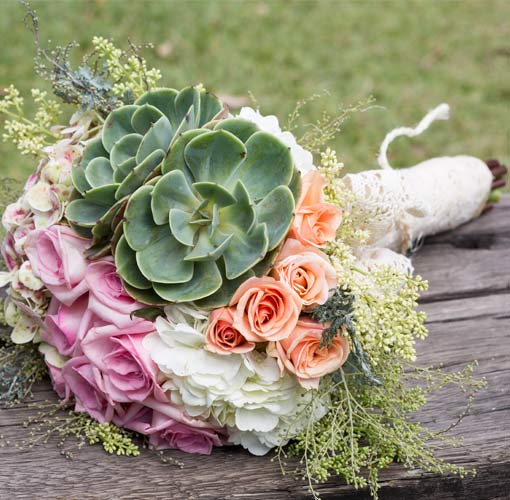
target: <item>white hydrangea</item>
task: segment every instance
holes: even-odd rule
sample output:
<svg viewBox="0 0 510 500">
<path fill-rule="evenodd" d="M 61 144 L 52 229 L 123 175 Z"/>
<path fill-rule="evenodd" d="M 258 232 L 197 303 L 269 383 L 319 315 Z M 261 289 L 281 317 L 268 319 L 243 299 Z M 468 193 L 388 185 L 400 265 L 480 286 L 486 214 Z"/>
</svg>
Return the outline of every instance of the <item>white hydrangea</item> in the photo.
<svg viewBox="0 0 510 500">
<path fill-rule="evenodd" d="M 283 142 L 289 148 L 295 165 L 302 175 L 316 168 L 313 163 L 313 157 L 311 153 L 298 144 L 294 135 L 288 131 L 282 131 L 277 117 L 273 115 L 262 116 L 259 111 L 249 107 L 243 107 L 237 116 L 255 124 L 263 131 L 273 135 Z"/>
<path fill-rule="evenodd" d="M 158 318 L 156 325 L 157 331 L 143 341 L 153 360 L 167 379 L 163 386 L 170 394 L 172 403 L 183 407 L 190 416 L 209 419 L 216 424 L 228 427 L 233 443 L 242 445 L 254 454 L 260 455 L 294 436 L 302 427 L 296 420 L 302 412 L 301 420 L 307 418 L 301 408 L 310 396 L 288 373 L 282 377 L 275 359 L 256 351 L 245 354 L 220 355 L 206 350 L 204 333 L 207 323 L 205 314 L 180 306 L 171 306 L 166 309 L 168 319 Z"/>
</svg>

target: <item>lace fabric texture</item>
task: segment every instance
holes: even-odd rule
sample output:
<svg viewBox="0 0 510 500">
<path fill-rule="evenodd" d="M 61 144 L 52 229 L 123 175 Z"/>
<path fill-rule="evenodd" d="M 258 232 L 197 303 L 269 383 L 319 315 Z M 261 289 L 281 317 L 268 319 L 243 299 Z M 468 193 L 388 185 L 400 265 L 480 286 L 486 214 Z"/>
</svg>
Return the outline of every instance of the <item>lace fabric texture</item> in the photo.
<svg viewBox="0 0 510 500">
<path fill-rule="evenodd" d="M 427 160 L 413 167 L 393 170 L 388 160 L 387 151 L 392 141 L 400 136 L 414 137 L 421 134 L 436 120 L 448 120 L 450 107 L 444 103 L 433 109 L 414 127 L 399 127 L 388 133 L 381 146 L 377 161 L 381 169 L 347 175 L 343 180 L 345 187 L 354 193 L 356 201 L 354 209 L 361 215 L 370 236 L 366 247 L 356 250 L 360 265 L 368 269 L 377 265 L 389 265 L 397 269 L 412 273 L 413 269 L 410 259 L 402 255 L 412 248 L 415 243 L 424 237 L 455 228 L 480 215 L 491 191 L 492 175 L 486 164 L 477 158 L 466 156 L 443 157 Z"/>
<path fill-rule="evenodd" d="M 492 176 L 486 164 L 477 158 L 466 156 L 433 158 L 413 167 L 397 170 L 366 171 L 359 174 L 349 174 L 344 179 L 347 188 L 354 192 L 357 200 L 356 209 L 368 214 L 369 247 L 387 248 L 403 253 L 410 249 L 413 243 L 424 237 L 454 228 L 478 216 L 483 208 L 491 190 Z"/>
</svg>

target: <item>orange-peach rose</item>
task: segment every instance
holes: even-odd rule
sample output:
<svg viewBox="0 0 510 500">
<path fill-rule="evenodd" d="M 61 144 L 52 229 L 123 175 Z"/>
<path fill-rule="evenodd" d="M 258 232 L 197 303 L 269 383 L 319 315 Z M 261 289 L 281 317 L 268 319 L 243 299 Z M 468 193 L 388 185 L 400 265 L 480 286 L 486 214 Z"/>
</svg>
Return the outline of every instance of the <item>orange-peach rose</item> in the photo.
<svg viewBox="0 0 510 500">
<path fill-rule="evenodd" d="M 301 301 L 298 295 L 285 283 L 277 281 L 271 277 L 266 276 L 261 278 L 251 278 L 241 285 L 232 298 L 231 305 L 237 304 L 234 314 L 234 327 L 249 341 L 258 342 L 282 340 L 289 336 L 296 326 L 301 310 Z"/>
<path fill-rule="evenodd" d="M 289 337 L 278 342 L 271 342 L 267 349 L 268 354 L 276 358 L 282 371 L 287 370 L 295 375 L 302 386 L 308 389 L 317 389 L 321 377 L 337 370 L 345 363 L 349 353 L 349 346 L 347 338 L 342 335 L 337 335 L 334 339 L 331 347 L 320 347 L 323 328 L 320 324 L 308 318 L 303 317 L 299 320 L 295 329 Z"/>
<path fill-rule="evenodd" d="M 233 316 L 234 308 L 221 308 L 213 311 L 210 316 L 210 322 L 206 332 L 206 345 L 209 350 L 218 354 L 227 355 L 233 353 L 245 353 L 255 349 L 255 343 L 247 341 L 244 337 L 233 325 Z"/>
<path fill-rule="evenodd" d="M 336 273 L 327 255 L 314 247 L 304 245 L 295 239 L 288 239 L 283 246 L 272 270 L 272 275 L 277 279 L 287 284 L 298 294 L 304 307 L 325 303 L 330 295 L 330 290 L 336 286 Z"/>
<path fill-rule="evenodd" d="M 309 244 L 318 247 L 322 247 L 335 238 L 337 229 L 341 222 L 342 218 L 342 213 L 339 207 L 325 202 L 324 200 L 323 187 L 326 181 L 320 172 L 315 170 L 309 172 L 303 177 L 302 192 L 296 208 L 296 214 L 289 233 L 289 237 L 296 239 L 305 244 Z"/>
</svg>

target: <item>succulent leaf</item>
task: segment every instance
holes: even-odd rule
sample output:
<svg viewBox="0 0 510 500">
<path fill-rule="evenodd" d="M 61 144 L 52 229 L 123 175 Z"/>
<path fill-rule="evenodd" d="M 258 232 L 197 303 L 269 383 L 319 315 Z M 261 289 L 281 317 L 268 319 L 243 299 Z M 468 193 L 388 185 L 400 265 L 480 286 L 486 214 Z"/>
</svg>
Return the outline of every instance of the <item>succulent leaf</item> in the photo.
<svg viewBox="0 0 510 500">
<path fill-rule="evenodd" d="M 250 136 L 259 131 L 258 127 L 252 122 L 243 119 L 237 118 L 229 118 L 219 122 L 214 129 L 219 130 L 225 130 L 229 132 L 235 136 L 239 139 L 244 143 L 248 140 Z"/>
<path fill-rule="evenodd" d="M 110 154 L 110 160 L 112 165 L 115 169 L 119 169 L 125 162 L 136 160 L 136 154 L 143 138 L 141 134 L 134 133 L 132 134 L 128 134 L 122 137 L 113 147 Z M 127 175 L 127 171 L 125 175 Z"/>
<path fill-rule="evenodd" d="M 85 177 L 89 185 L 93 188 L 99 187 L 113 183 L 113 176 L 114 172 L 110 162 L 107 158 L 99 157 L 92 160 L 88 165 L 87 169 L 85 173 Z"/>
<path fill-rule="evenodd" d="M 241 161 L 246 155 L 246 149 L 243 143 L 230 133 L 222 130 L 218 130 L 200 135 L 189 142 L 184 151 L 184 158 L 186 165 L 195 179 L 221 184 L 227 181 L 235 172 Z"/>
<path fill-rule="evenodd" d="M 108 211 L 108 206 L 92 202 L 91 200 L 79 199 L 71 202 L 67 208 L 66 216 L 69 221 L 74 224 L 78 224 L 86 228 L 92 228 L 104 215 Z"/>
<path fill-rule="evenodd" d="M 288 148 L 274 136 L 264 132 L 258 132 L 250 136 L 246 144 L 247 154 L 245 159 L 240 166 L 233 181 L 241 180 L 254 201 L 260 200 L 276 187 L 282 185 L 288 186 L 292 178 L 293 172 L 293 163 Z"/>
<path fill-rule="evenodd" d="M 132 126 L 136 133 L 141 135 L 145 135 L 154 124 L 164 115 L 158 108 L 153 106 L 149 104 L 145 104 L 138 107 L 136 111 L 133 114 L 131 121 Z"/>
<path fill-rule="evenodd" d="M 266 225 L 268 238 L 268 249 L 273 250 L 282 240 L 289 231 L 292 220 L 286 215 L 294 210 L 295 203 L 291 190 L 286 186 L 279 186 L 269 193 L 257 206 L 257 221 Z"/>
<path fill-rule="evenodd" d="M 136 254 L 136 260 L 139 268 L 144 277 L 153 282 L 157 282 L 165 284 L 171 284 L 187 282 L 193 277 L 193 264 L 185 260 L 187 249 L 177 241 L 168 229 L 164 232 L 162 231 L 161 237 Z M 168 265 L 168 260 L 172 260 L 172 265 Z"/>
<path fill-rule="evenodd" d="M 198 205 L 199 201 L 188 184 L 185 175 L 180 170 L 175 170 L 165 175 L 156 183 L 152 197 L 152 211 L 155 223 L 159 225 L 165 224 L 168 220 L 169 210 L 175 208 L 193 210 Z"/>
<path fill-rule="evenodd" d="M 223 281 L 222 277 L 217 265 L 214 261 L 206 261 L 204 262 L 197 262 L 194 266 L 194 279 L 182 284 L 174 285 L 166 285 L 158 283 L 154 283 L 154 290 L 160 297 L 169 302 L 188 302 L 200 299 L 208 296 L 214 293 L 221 288 Z"/>
<path fill-rule="evenodd" d="M 114 145 L 124 136 L 135 132 L 131 124 L 131 120 L 132 116 L 137 109 L 137 106 L 132 105 L 128 105 L 120 108 L 109 114 L 103 126 L 102 140 L 102 144 L 105 150 L 110 153 Z"/>
</svg>

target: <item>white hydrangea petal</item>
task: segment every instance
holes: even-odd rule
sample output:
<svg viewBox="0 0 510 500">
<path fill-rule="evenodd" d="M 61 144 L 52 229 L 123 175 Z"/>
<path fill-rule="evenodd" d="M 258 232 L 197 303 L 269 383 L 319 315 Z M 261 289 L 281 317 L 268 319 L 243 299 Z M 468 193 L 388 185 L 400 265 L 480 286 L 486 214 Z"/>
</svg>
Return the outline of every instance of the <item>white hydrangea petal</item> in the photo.
<svg viewBox="0 0 510 500">
<path fill-rule="evenodd" d="M 0 272 L 0 288 L 2 288 L 8 285 L 12 281 L 14 272 Z"/>
<path fill-rule="evenodd" d="M 245 355 L 245 363 L 246 367 L 255 373 L 260 378 L 271 383 L 279 380 L 281 376 L 279 367 L 275 358 L 263 355 L 263 354 L 257 351 L 251 351 Z"/>
<path fill-rule="evenodd" d="M 261 443 L 261 442 L 255 434 L 247 432 L 241 432 L 234 429 L 230 433 L 230 439 L 232 443 L 236 445 L 240 445 L 247 450 L 252 454 L 256 456 L 264 456 L 270 451 L 272 447 L 269 447 Z"/>
<path fill-rule="evenodd" d="M 235 417 L 236 427 L 242 431 L 251 431 L 268 432 L 273 430 L 278 424 L 279 418 L 264 408 L 260 408 L 255 410 L 249 410 L 242 408 L 236 409 Z"/>
</svg>

